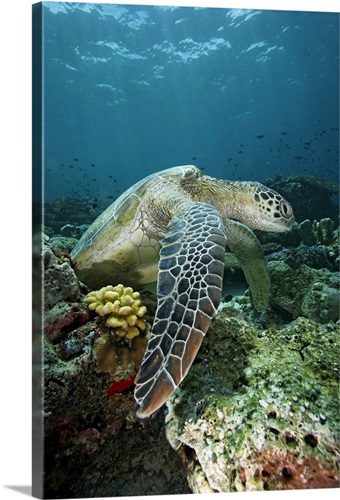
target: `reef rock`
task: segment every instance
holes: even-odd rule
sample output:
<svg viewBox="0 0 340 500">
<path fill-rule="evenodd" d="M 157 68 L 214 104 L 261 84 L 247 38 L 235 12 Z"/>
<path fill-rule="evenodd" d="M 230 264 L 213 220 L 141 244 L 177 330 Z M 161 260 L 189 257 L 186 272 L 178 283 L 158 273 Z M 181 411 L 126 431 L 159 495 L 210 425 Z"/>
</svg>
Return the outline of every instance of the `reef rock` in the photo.
<svg viewBox="0 0 340 500">
<path fill-rule="evenodd" d="M 301 245 L 297 248 L 279 251 L 276 242 L 268 249 L 268 264 L 272 283 L 270 309 L 260 315 L 252 310 L 249 292 L 240 297 L 231 297 L 228 308 L 224 303 L 211 325 L 189 374 L 162 409 L 151 418 L 141 421 L 137 418 L 132 386 L 124 392 L 110 390 L 113 383 L 124 381 L 138 370 L 146 344 L 145 331 L 131 340 L 116 335 L 86 307 L 85 298 L 89 291 L 77 278 L 67 255 L 49 240 L 43 247 L 42 261 L 44 272 L 44 316 L 43 357 L 36 355 L 36 371 L 43 358 L 44 401 L 43 405 L 45 468 L 45 496 L 50 498 L 198 493 L 274 489 L 320 488 L 339 486 L 337 434 L 339 430 L 338 385 L 338 320 L 339 274 L 336 270 L 336 253 L 333 248 Z M 141 298 L 148 311 L 144 317 L 150 327 L 156 305 L 155 297 L 142 291 Z M 226 278 L 239 275 L 234 262 L 226 258 Z M 40 251 L 34 253 L 35 269 L 40 271 Z M 294 238 L 300 242 L 301 238 L 296 227 Z"/>
<path fill-rule="evenodd" d="M 48 240 L 51 247 L 56 247 L 60 249 L 61 251 L 65 252 L 70 253 L 73 248 L 77 242 L 78 241 L 76 238 L 63 236 L 53 236 Z"/>
<path fill-rule="evenodd" d="M 78 197 L 60 196 L 51 201 L 44 203 L 44 216 L 46 225 L 53 229 L 58 234 L 65 225 L 80 226 L 84 224 L 89 224 L 94 221 L 97 216 L 102 212 L 104 207 L 99 205 L 96 198 L 86 197 L 82 198 Z"/>
<path fill-rule="evenodd" d="M 270 305 L 274 309 L 293 319 L 301 315 L 319 322 L 337 321 L 339 317 L 339 299 L 340 277 L 339 272 L 332 272 L 333 266 L 324 247 L 313 247 L 301 246 L 296 249 L 282 251 L 269 257 L 268 265 L 271 283 Z"/>
<path fill-rule="evenodd" d="M 45 333 L 51 340 L 55 340 L 73 328 L 71 326 L 86 322 L 89 318 L 88 311 L 82 301 L 86 288 L 77 278 L 71 266 L 68 258 L 64 257 L 61 251 L 56 248 L 52 249 L 49 244 L 45 243 L 42 250 L 42 260 L 44 268 L 43 274 L 44 280 L 43 284 L 44 288 L 43 299 L 44 297 L 44 316 L 43 320 Z"/>
<path fill-rule="evenodd" d="M 185 380 L 167 402 L 166 429 L 168 440 L 184 459 L 187 466 L 189 484 L 194 493 L 337 487 L 339 483 L 337 463 L 339 459 L 337 436 L 339 424 L 338 391 L 338 342 L 336 326 L 332 324 L 322 326 L 306 318 L 299 318 L 281 329 L 260 330 L 255 328 L 229 308 L 224 308 L 213 321 L 196 360 Z"/>
<path fill-rule="evenodd" d="M 47 243 L 43 248 L 42 259 L 44 270 L 44 316 L 43 357 L 40 353 L 38 336 L 35 345 L 34 375 L 36 380 L 35 393 L 39 391 L 40 383 L 39 373 L 43 359 L 43 377 L 44 387 L 42 412 L 39 405 L 41 400 L 40 394 L 35 394 L 35 413 L 43 416 L 44 480 L 44 498 L 108 497 L 138 495 L 190 493 L 183 461 L 170 446 L 165 435 L 163 413 L 146 422 L 140 422 L 136 415 L 137 404 L 134 399 L 132 386 L 124 392 L 112 389 L 113 381 L 122 381 L 138 370 L 146 345 L 146 339 L 139 336 L 129 341 L 124 338 L 110 340 L 110 352 L 98 346 L 112 330 L 94 318 L 94 314 L 87 309 L 85 299 L 88 289 L 77 279 L 70 262 L 57 247 L 51 248 Z M 155 306 L 155 301 L 146 295 L 145 299 L 148 306 L 148 320 Z"/>
</svg>

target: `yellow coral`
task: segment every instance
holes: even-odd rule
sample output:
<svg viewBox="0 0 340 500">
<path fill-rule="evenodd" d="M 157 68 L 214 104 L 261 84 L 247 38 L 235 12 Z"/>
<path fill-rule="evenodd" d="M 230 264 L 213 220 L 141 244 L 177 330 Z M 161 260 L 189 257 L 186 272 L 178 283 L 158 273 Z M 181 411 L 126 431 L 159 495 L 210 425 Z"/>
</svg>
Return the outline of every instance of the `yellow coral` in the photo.
<svg viewBox="0 0 340 500">
<path fill-rule="evenodd" d="M 89 309 L 94 311 L 100 316 L 106 317 L 106 325 L 115 329 L 115 334 L 131 339 L 138 335 L 141 329 L 143 332 L 146 328 L 146 324 L 144 319 L 142 319 L 148 309 L 144 306 L 141 306 L 140 294 L 136 292 L 130 287 L 125 287 L 121 284 L 114 287 L 110 285 L 102 288 L 97 291 L 93 291 L 88 294 L 85 299 Z"/>
</svg>

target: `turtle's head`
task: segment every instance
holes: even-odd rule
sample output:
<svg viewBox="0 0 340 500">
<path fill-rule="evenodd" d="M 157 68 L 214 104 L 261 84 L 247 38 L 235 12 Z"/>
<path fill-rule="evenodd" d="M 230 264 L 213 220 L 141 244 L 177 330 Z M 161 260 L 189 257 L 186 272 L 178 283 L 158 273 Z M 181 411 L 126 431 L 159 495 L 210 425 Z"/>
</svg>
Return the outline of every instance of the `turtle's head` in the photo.
<svg viewBox="0 0 340 500">
<path fill-rule="evenodd" d="M 265 231 L 282 232 L 289 231 L 292 227 L 295 219 L 291 205 L 277 192 L 257 182 L 250 182 L 230 181 L 214 178 L 204 174 L 195 167 L 191 167 L 191 169 L 186 170 L 186 177 L 180 184 L 190 195 L 192 199 L 205 202 L 214 206 L 219 212 L 224 217 L 235 219 L 243 223 L 252 229 L 256 229 Z"/>
<path fill-rule="evenodd" d="M 212 203 L 220 212 L 225 217 L 235 219 L 243 223 L 252 229 L 256 229 L 265 231 L 282 232 L 289 231 L 292 227 L 295 219 L 291 205 L 277 192 L 257 182 L 247 182 L 214 180 L 209 177 L 211 186 L 210 191 L 211 195 L 208 202 Z"/>
<path fill-rule="evenodd" d="M 245 224 L 254 229 L 258 229 L 266 231 L 282 232 L 289 231 L 292 227 L 295 220 L 292 207 L 289 202 L 282 197 L 279 193 L 257 182 L 244 182 L 243 184 L 246 189 L 243 191 L 248 192 L 248 200 L 249 206 L 244 208 L 247 214 L 244 220 Z M 245 199 L 245 205 L 247 205 L 247 200 Z"/>
</svg>

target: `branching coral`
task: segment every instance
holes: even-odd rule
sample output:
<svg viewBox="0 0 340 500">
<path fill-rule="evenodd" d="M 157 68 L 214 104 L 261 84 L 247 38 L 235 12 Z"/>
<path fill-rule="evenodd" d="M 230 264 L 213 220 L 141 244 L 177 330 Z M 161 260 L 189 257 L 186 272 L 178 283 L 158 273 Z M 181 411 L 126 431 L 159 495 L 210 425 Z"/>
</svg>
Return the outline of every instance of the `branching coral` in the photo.
<svg viewBox="0 0 340 500">
<path fill-rule="evenodd" d="M 317 235 L 317 239 L 320 244 L 329 245 L 334 242 L 334 233 L 333 235 L 334 227 L 334 222 L 329 218 L 325 218 L 318 221 L 314 220 L 312 228 L 315 235 Z"/>
<path fill-rule="evenodd" d="M 114 328 L 117 335 L 131 339 L 137 336 L 142 331 L 146 330 L 146 323 L 143 317 L 147 310 L 145 306 L 141 306 L 140 294 L 136 292 L 130 287 L 125 287 L 121 284 L 114 287 L 110 285 L 102 288 L 97 291 L 93 291 L 88 294 L 85 299 L 89 309 L 94 311 L 100 316 L 106 318 L 105 322 L 107 326 Z"/>
<path fill-rule="evenodd" d="M 335 242 L 336 236 L 334 233 L 334 222 L 329 218 L 324 218 L 319 221 L 314 220 L 312 225 L 311 220 L 307 219 L 300 223 L 298 228 L 303 244 L 310 246 L 317 244 L 329 246 Z"/>
</svg>

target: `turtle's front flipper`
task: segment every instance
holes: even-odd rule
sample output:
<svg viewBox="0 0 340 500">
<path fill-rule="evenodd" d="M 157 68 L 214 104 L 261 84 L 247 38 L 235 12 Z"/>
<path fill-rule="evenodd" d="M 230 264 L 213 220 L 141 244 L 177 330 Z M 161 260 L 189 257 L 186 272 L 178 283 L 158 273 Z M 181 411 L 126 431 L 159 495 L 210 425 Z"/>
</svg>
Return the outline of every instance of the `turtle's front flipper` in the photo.
<svg viewBox="0 0 340 500">
<path fill-rule="evenodd" d="M 210 205 L 203 203 L 189 203 L 177 219 L 172 221 L 161 243 L 157 296 L 158 294 L 158 305 L 150 339 L 136 381 L 135 398 L 140 406 L 137 415 L 143 418 L 148 416 L 161 406 L 186 375 L 194 359 L 212 319 L 216 313 L 221 297 L 226 239 L 224 225 L 218 212 Z"/>
<path fill-rule="evenodd" d="M 229 219 L 224 221 L 227 234 L 227 245 L 236 256 L 242 268 L 251 291 L 255 307 L 257 311 L 262 312 L 268 307 L 269 299 L 270 280 L 267 265 L 262 247 L 259 241 L 252 231 L 246 226 L 238 222 Z"/>
</svg>

